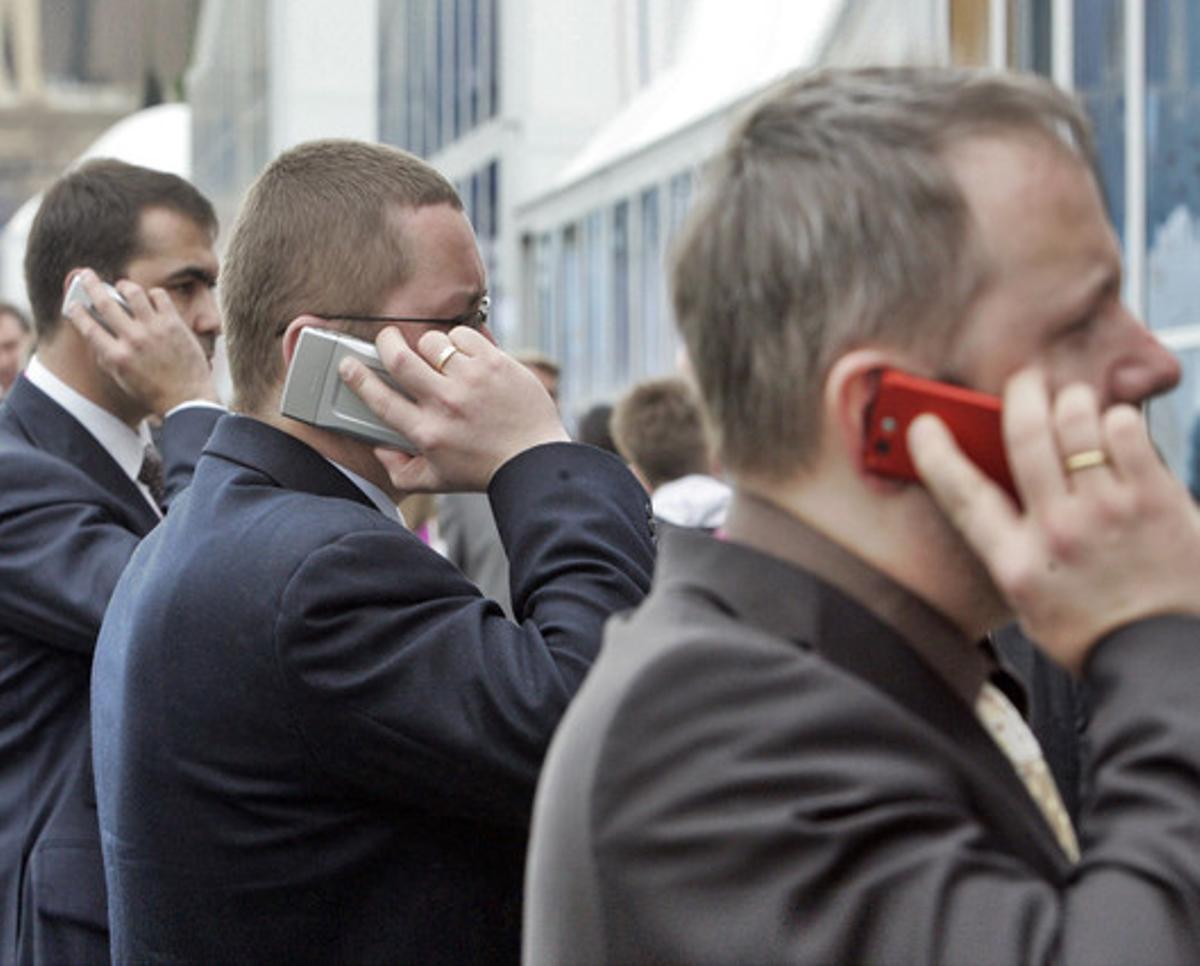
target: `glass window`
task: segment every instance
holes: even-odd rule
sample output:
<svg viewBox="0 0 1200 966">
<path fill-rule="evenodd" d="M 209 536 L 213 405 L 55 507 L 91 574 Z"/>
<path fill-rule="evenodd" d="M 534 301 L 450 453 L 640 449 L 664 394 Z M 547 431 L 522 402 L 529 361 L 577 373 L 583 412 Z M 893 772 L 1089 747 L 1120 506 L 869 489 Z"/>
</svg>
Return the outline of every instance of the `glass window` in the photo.
<svg viewBox="0 0 1200 966">
<path fill-rule="evenodd" d="M 582 391 L 581 387 L 588 381 L 585 355 L 585 336 L 581 300 L 581 266 L 577 228 L 572 224 L 563 229 L 561 235 L 559 275 L 557 289 L 557 309 L 559 320 L 559 336 L 556 340 L 558 358 L 562 359 L 568 398 L 564 402 L 568 411 Z"/>
<path fill-rule="evenodd" d="M 552 357 L 558 357 L 558 333 L 555 321 L 554 302 L 553 239 L 551 234 L 547 232 L 538 237 L 535 254 L 535 293 L 537 318 L 539 333 L 538 341 Z"/>
<path fill-rule="evenodd" d="M 1051 57 L 1052 15 L 1052 0 L 1008 0 L 1007 20 L 1008 24 L 1008 63 L 1016 69 L 1036 72 L 1050 77 L 1052 69 Z"/>
<path fill-rule="evenodd" d="M 612 358 L 612 372 L 610 376 L 610 386 L 614 380 L 617 387 L 622 386 L 630 380 L 630 311 L 629 201 L 621 201 L 613 207 L 611 251 L 612 255 L 612 304 L 611 308 Z"/>
<path fill-rule="evenodd" d="M 1074 0 L 1074 61 L 1076 90 L 1092 118 L 1100 160 L 1104 192 L 1109 205 L 1111 218 L 1123 241 L 1125 213 L 1125 107 L 1124 0 Z"/>
<path fill-rule="evenodd" d="M 662 266 L 663 243 L 660 227 L 660 212 L 659 189 L 651 188 L 642 193 L 640 201 L 641 224 L 639 258 L 639 316 L 640 352 L 637 362 L 638 376 L 657 371 L 657 347 L 662 340 L 661 329 L 665 326 L 664 297 L 665 287 Z"/>
<path fill-rule="evenodd" d="M 593 397 L 600 393 L 610 376 L 609 354 L 608 281 L 608 253 L 604 235 L 604 211 L 593 211 L 587 217 L 584 224 L 586 249 L 586 276 L 587 307 L 586 317 L 589 379 L 587 387 L 587 396 Z"/>
</svg>

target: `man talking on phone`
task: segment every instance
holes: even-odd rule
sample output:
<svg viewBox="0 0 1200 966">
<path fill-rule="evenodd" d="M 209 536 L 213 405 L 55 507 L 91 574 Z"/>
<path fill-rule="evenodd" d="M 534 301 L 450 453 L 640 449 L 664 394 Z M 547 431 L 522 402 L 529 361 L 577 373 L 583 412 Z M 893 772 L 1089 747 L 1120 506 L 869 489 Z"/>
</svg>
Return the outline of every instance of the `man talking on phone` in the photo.
<svg viewBox="0 0 1200 966">
<path fill-rule="evenodd" d="M 131 553 L 187 483 L 202 446 L 220 414 L 210 363 L 220 321 L 212 288 L 217 274 L 215 213 L 206 198 L 179 176 L 101 158 L 68 172 L 46 191 L 30 232 L 24 270 L 38 339 L 36 353 L 0 407 L 0 963 L 108 963 L 107 912 L 91 770 L 89 686 L 93 649 L 108 599 Z M 64 313 L 64 296 L 74 282 L 91 300 L 103 327 L 78 304 Z M 161 451 L 151 444 L 146 418 L 161 417 Z M 120 308 L 103 283 L 115 283 L 128 308 Z"/>
<path fill-rule="evenodd" d="M 222 418 L 197 466 L 194 484 L 133 559 L 105 617 L 92 685 L 97 793 L 110 897 L 114 957 L 117 961 L 512 962 L 517 956 L 524 854 L 535 782 L 551 732 L 596 655 L 606 617 L 641 601 L 652 566 L 651 523 L 644 492 L 618 458 L 569 442 L 553 400 L 534 375 L 495 346 L 487 328 L 487 281 L 473 231 L 451 184 L 421 160 L 393 148 L 350 141 L 318 141 L 295 147 L 268 166 L 249 191 L 232 234 L 223 270 L 222 293 L 236 413 Z M 412 446 L 390 450 L 280 414 L 286 373 L 308 328 L 374 341 L 403 395 L 356 366 L 344 375 Z M 486 489 L 510 560 L 514 621 L 399 521 L 394 504 L 408 491 Z"/>
<path fill-rule="evenodd" d="M 880 69 L 815 74 L 789 81 L 757 105 L 733 134 L 677 250 L 673 274 L 674 308 L 735 495 L 720 538 L 684 532 L 665 534 L 651 597 L 635 614 L 611 623 L 604 651 L 557 733 L 538 792 L 529 868 L 524 958 L 530 963 L 1184 963 L 1200 961 L 1200 515 L 1155 454 L 1136 405 L 1177 383 L 1180 366 L 1122 302 L 1120 250 L 1101 198 L 1089 125 L 1075 101 L 1040 78 L 938 69 Z M 921 482 L 870 473 L 864 445 L 882 371 L 891 369 L 1004 397 L 1003 438 L 1019 501 L 966 460 L 935 416 L 920 416 L 907 436 Z M 1020 711 L 1024 696 L 980 641 L 1015 614 L 1048 656 L 1085 681 L 1092 695 L 1090 789 L 1075 827 Z"/>
</svg>

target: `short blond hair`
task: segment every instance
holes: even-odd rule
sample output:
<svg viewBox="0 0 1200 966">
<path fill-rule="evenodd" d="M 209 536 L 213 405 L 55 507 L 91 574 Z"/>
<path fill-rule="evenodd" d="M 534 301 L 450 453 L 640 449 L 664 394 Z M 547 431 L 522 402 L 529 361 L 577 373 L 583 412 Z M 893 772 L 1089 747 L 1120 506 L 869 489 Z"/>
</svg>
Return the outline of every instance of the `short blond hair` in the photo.
<svg viewBox="0 0 1200 966">
<path fill-rule="evenodd" d="M 819 442 L 822 385 L 831 363 L 853 346 L 873 343 L 938 355 L 945 352 L 987 269 L 972 232 L 967 202 L 946 156 L 949 149 L 975 136 L 1036 138 L 1070 154 L 1095 173 L 1095 154 L 1089 125 L 1075 99 L 1035 76 L 939 68 L 876 68 L 823 72 L 787 81 L 752 109 L 712 167 L 705 196 L 691 216 L 674 254 L 672 286 L 675 312 L 704 401 L 720 461 L 729 470 L 781 477 L 806 466 Z"/>
<path fill-rule="evenodd" d="M 403 211 L 441 203 L 462 211 L 462 202 L 450 182 L 415 155 L 387 146 L 347 140 L 321 140 L 305 143 L 284 153 L 268 166 L 250 188 L 237 218 L 222 269 L 221 296 L 235 408 L 254 414 L 273 401 L 272 394 L 283 376 L 278 343 L 280 326 L 301 314 L 373 314 L 392 290 L 404 284 L 411 275 L 411 247 L 416 241 L 404 233 Z"/>
</svg>

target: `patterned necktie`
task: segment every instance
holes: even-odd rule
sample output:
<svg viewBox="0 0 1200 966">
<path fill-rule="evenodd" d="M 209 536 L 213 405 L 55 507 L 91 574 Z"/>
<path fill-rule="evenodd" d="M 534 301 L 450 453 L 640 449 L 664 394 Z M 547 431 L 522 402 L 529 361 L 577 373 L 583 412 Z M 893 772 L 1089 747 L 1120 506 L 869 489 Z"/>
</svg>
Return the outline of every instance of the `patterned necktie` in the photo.
<svg viewBox="0 0 1200 966">
<path fill-rule="evenodd" d="M 162 459 L 153 443 L 147 443 L 144 449 L 143 460 L 137 476 L 138 481 L 146 487 L 155 503 L 161 508 L 164 506 L 166 494 Z"/>
<path fill-rule="evenodd" d="M 1076 834 L 1038 742 L 1021 715 L 1002 691 L 990 682 L 984 684 L 975 702 L 975 712 L 981 723 L 1009 760 L 1042 813 L 1064 852 L 1072 862 L 1078 862 L 1080 855 Z"/>
</svg>

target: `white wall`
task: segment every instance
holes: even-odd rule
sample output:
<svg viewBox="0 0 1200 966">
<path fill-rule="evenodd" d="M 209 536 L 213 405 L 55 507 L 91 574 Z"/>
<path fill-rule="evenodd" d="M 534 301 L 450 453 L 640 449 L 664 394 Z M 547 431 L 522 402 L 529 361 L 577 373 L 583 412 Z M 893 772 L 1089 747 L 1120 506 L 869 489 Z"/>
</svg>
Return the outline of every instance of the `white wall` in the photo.
<svg viewBox="0 0 1200 966">
<path fill-rule="evenodd" d="M 269 60 L 269 134 L 271 158 L 297 143 L 316 138 L 339 137 L 375 140 L 378 132 L 378 10 L 376 0 L 272 0 L 267 20 Z"/>
</svg>

